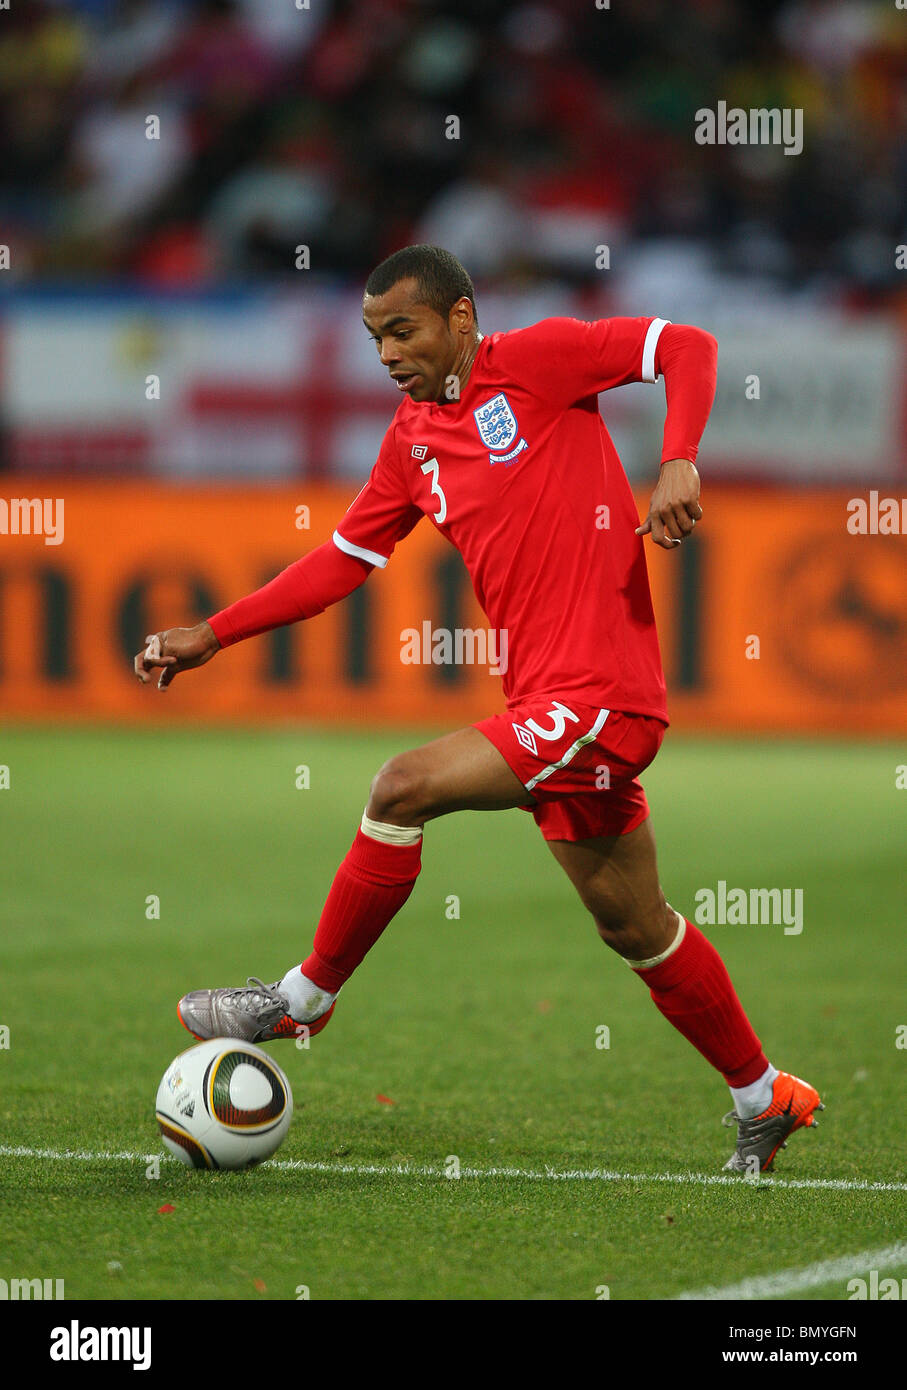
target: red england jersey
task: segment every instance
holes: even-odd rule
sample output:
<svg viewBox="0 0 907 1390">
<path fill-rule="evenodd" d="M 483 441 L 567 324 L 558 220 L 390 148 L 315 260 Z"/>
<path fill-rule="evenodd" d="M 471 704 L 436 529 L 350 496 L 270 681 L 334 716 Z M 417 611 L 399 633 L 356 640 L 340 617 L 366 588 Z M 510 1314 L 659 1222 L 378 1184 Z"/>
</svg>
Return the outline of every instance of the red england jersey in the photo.
<svg viewBox="0 0 907 1390">
<path fill-rule="evenodd" d="M 590 322 L 555 317 L 525 329 L 483 337 L 460 399 L 441 404 L 403 399 L 387 432 L 372 474 L 333 534 L 337 547 L 376 566 L 385 567 L 396 545 L 425 515 L 461 554 L 490 627 L 508 635 L 503 685 L 508 707 L 531 696 L 569 694 L 586 703 L 667 720 L 665 687 L 637 511 L 630 486 L 598 408 L 597 393 L 630 382 L 655 381 L 656 344 L 665 321 L 655 318 L 616 318 Z"/>
</svg>

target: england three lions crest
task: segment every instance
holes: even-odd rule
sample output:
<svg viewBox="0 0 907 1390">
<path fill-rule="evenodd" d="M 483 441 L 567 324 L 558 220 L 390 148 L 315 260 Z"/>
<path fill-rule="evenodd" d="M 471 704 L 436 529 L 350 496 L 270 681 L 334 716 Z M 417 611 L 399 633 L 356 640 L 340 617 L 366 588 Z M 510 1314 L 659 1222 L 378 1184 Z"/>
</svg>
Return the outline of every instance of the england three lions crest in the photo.
<svg viewBox="0 0 907 1390">
<path fill-rule="evenodd" d="M 504 462 L 506 466 L 523 450 L 529 446 L 522 437 L 512 449 L 519 432 L 519 427 L 512 409 L 504 393 L 499 393 L 473 412 L 481 442 L 489 449 L 489 463 Z"/>
</svg>

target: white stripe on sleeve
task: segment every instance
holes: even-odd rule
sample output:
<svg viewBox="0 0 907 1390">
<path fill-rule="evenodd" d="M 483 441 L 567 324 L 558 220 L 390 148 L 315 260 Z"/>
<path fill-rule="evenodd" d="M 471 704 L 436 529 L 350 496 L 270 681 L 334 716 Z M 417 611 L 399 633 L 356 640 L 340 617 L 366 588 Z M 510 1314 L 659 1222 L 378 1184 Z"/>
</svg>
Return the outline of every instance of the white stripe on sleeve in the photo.
<svg viewBox="0 0 907 1390">
<path fill-rule="evenodd" d="M 346 554 L 359 558 L 373 565 L 383 568 L 388 564 L 388 558 L 368 549 L 359 546 L 347 540 L 335 530 L 332 538 L 335 545 Z"/>
<path fill-rule="evenodd" d="M 672 321 L 656 318 L 649 325 L 643 347 L 641 380 L 650 383 L 656 383 L 655 360 L 656 347 L 663 328 Z"/>
</svg>

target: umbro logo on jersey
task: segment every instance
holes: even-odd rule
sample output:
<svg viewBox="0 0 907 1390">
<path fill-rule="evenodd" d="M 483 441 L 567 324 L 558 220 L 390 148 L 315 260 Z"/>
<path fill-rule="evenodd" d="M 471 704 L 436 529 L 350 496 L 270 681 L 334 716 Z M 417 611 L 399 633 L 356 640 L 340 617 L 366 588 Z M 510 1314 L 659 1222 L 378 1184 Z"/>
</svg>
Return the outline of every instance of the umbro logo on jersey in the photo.
<svg viewBox="0 0 907 1390">
<path fill-rule="evenodd" d="M 411 455 L 414 459 L 423 460 L 427 457 L 428 450 L 428 446 L 424 445 L 412 445 Z"/>
<path fill-rule="evenodd" d="M 523 438 L 512 448 L 519 432 L 518 422 L 505 394 L 501 392 L 473 412 L 481 442 L 491 451 L 510 450 L 504 453 L 489 452 L 489 463 L 503 462 L 508 466 L 520 452 L 529 446 Z"/>
</svg>

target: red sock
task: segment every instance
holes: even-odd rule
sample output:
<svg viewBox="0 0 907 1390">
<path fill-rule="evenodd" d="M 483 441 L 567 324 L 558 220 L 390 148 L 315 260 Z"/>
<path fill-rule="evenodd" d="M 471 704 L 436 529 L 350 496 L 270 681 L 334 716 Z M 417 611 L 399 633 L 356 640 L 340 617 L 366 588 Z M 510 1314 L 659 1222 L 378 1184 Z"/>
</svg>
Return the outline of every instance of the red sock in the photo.
<svg viewBox="0 0 907 1390">
<path fill-rule="evenodd" d="M 742 1087 L 759 1079 L 769 1065 L 760 1043 L 742 1008 L 727 971 L 715 947 L 689 920 L 680 946 L 661 964 L 636 972 L 649 987 L 652 999 L 662 1014 L 724 1077 L 729 1086 Z"/>
<path fill-rule="evenodd" d="M 414 845 L 403 846 L 385 843 L 366 836 L 360 829 L 333 882 L 315 934 L 312 954 L 302 963 L 301 972 L 321 989 L 335 994 L 350 976 L 409 897 L 421 867 L 421 839 Z"/>
</svg>

